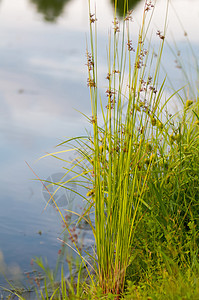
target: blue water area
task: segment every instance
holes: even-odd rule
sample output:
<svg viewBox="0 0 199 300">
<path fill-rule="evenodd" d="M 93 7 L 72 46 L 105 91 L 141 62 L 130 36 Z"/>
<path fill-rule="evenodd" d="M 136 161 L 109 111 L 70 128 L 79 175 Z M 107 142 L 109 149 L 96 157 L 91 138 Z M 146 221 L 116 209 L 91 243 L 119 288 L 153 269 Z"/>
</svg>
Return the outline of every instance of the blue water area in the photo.
<svg viewBox="0 0 199 300">
<path fill-rule="evenodd" d="M 44 210 L 48 196 L 37 176 L 43 180 L 48 179 L 52 180 L 64 172 L 62 167 L 66 167 L 68 163 L 48 157 L 38 160 L 42 155 L 60 150 L 54 147 L 68 137 L 83 135 L 90 125 L 81 113 L 91 116 L 89 93 L 87 85 L 86 43 L 89 39 L 89 29 L 88 6 L 86 0 L 0 0 L 0 7 L 0 273 L 11 279 L 31 270 L 31 262 L 34 257 L 46 257 L 51 267 L 55 267 L 61 242 L 56 238 L 63 237 L 63 229 L 61 219 L 58 213 L 51 204 Z M 97 1 L 99 59 L 100 63 L 98 67 L 101 83 L 100 92 L 106 91 L 107 58 L 107 42 L 108 29 L 113 27 L 114 7 L 112 0 Z M 81 200 L 76 195 L 72 202 L 68 200 L 69 195 L 59 191 L 58 197 L 62 209 L 73 209 L 80 212 Z M 137 34 L 137 29 L 143 10 L 144 0 L 139 1 L 131 1 L 135 10 L 132 40 Z M 170 52 L 166 52 L 165 64 L 171 69 L 175 67 L 174 60 Z M 86 234 L 81 233 L 85 238 L 87 244 L 91 243 L 92 235 L 85 229 Z M 176 37 L 182 45 L 183 35 L 176 25 Z M 191 30 L 196 27 L 189 28 L 190 38 L 197 47 L 198 42 Z M 159 12 L 154 23 L 156 27 L 162 19 Z M 72 152 L 63 157 L 71 161 L 74 157 Z M 184 12 L 178 1 L 173 0 L 173 4 L 179 5 L 179 11 Z M 194 12 L 198 11 L 199 7 L 193 0 Z M 0 285 L 5 283 L 4 277 L 0 274 Z M 158 1 L 160 12 L 165 2 Z M 184 4 L 185 9 L 190 1 L 186 0 Z M 121 7 L 117 14 L 119 19 L 121 15 Z M 174 77 L 174 81 L 179 81 L 180 76 Z M 93 11 L 95 6 L 91 0 Z"/>
<path fill-rule="evenodd" d="M 13 1 L 5 0 L 0 2 L 0 139 L 0 191 L 0 284 L 5 284 L 4 274 L 8 279 L 20 278 L 24 272 L 32 271 L 31 260 L 35 257 L 42 257 L 47 259 L 51 268 L 55 267 L 61 245 L 57 238 L 63 238 L 63 231 L 61 219 L 57 211 L 50 204 L 44 212 L 47 197 L 40 182 L 35 180 L 36 176 L 26 163 L 26 161 L 41 179 L 53 178 L 66 164 L 47 158 L 37 162 L 35 161 L 47 152 L 55 152 L 55 146 L 67 137 L 84 133 L 84 129 L 87 125 L 80 113 L 74 109 L 89 113 L 89 92 L 86 85 L 85 35 L 87 24 L 86 16 L 74 27 L 71 17 L 69 3 L 74 1 L 33 1 L 25 0 Z M 62 202 L 62 208 L 69 208 L 66 192 L 58 194 Z M 72 153 L 67 157 L 72 159 Z"/>
</svg>

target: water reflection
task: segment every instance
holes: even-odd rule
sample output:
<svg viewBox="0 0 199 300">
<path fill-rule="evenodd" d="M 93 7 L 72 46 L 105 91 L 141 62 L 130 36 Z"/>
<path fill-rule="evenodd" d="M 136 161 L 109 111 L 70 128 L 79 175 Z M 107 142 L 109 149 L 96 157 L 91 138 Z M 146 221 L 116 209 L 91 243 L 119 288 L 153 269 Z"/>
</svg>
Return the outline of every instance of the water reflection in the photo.
<svg viewBox="0 0 199 300">
<path fill-rule="evenodd" d="M 66 3 L 70 1 L 71 0 L 29 0 L 34 4 L 35 4 L 39 13 L 43 14 L 45 21 L 50 22 L 56 22 L 57 18 L 63 13 Z"/>
<path fill-rule="evenodd" d="M 19 265 L 15 263 L 16 264 L 7 265 L 4 259 L 4 257 L 2 252 L 0 249 L 0 274 L 4 274 L 4 276 L 13 280 L 21 280 L 22 278 L 22 271 L 19 266 Z"/>
<path fill-rule="evenodd" d="M 117 14 L 122 17 L 124 14 L 124 3 L 127 1 L 125 0 L 117 0 Z M 128 2 L 128 8 L 129 10 L 135 7 L 141 0 L 127 0 Z M 115 5 L 115 0 L 111 0 L 112 4 Z"/>
<path fill-rule="evenodd" d="M 44 20 L 48 22 L 56 22 L 57 18 L 63 13 L 65 6 L 70 0 L 30 0 L 30 2 L 34 4 L 37 8 L 37 11 L 43 15 L 44 16 Z M 125 0 L 117 0 L 117 14 L 122 17 L 124 13 L 124 3 L 127 1 Z M 143 0 L 127 0 L 128 1 L 128 8 L 129 10 L 135 7 L 137 3 Z M 113 6 L 115 6 L 115 0 L 110 0 Z"/>
</svg>

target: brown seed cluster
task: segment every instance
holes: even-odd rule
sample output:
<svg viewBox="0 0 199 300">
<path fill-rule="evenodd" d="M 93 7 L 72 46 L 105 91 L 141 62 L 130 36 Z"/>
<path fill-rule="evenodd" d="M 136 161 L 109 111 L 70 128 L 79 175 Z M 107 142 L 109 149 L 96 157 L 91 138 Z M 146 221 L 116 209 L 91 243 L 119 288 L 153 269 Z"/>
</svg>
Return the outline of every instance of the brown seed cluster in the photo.
<svg viewBox="0 0 199 300">
<path fill-rule="evenodd" d="M 142 79 L 140 81 L 141 86 L 140 84 L 140 87 L 139 92 L 146 91 L 147 82 Z"/>
<path fill-rule="evenodd" d="M 94 61 L 92 55 L 92 54 L 87 51 L 86 55 L 87 57 L 87 61 L 86 66 L 87 64 L 88 70 L 89 72 L 93 70 L 94 66 Z"/>
<path fill-rule="evenodd" d="M 127 46 L 129 51 L 131 51 L 135 52 L 135 50 L 132 45 L 132 40 L 128 40 Z"/>
<path fill-rule="evenodd" d="M 69 240 L 71 240 L 71 242 L 77 244 L 78 240 L 78 235 L 79 235 L 76 231 L 76 226 L 73 226 L 71 230 L 70 229 L 71 236 L 70 234 Z"/>
<path fill-rule="evenodd" d="M 143 61 L 145 56 L 147 55 L 148 51 L 144 49 L 143 48 L 138 56 L 138 58 L 136 62 L 135 63 L 135 68 L 138 68 L 139 69 L 144 66 L 144 62 Z"/>
<path fill-rule="evenodd" d="M 150 86 L 149 85 L 149 90 L 153 92 L 155 95 L 157 93 L 157 89 L 154 88 L 156 87 Z"/>
<path fill-rule="evenodd" d="M 111 73 L 107 73 L 107 75 L 106 79 L 109 80 L 110 80 L 111 76 Z"/>
<path fill-rule="evenodd" d="M 134 10 L 130 10 L 129 12 L 128 10 L 126 17 L 123 19 L 126 21 L 133 21 L 132 15 L 133 11 Z"/>
<path fill-rule="evenodd" d="M 106 79 L 109 80 L 111 79 L 111 75 L 113 74 L 109 73 L 107 73 Z M 113 72 L 111 73 L 115 74 L 120 74 L 120 71 L 118 70 L 113 70 Z"/>
<path fill-rule="evenodd" d="M 96 85 L 95 82 L 92 78 L 88 78 L 87 81 L 87 86 L 90 87 L 94 87 L 95 89 Z"/>
<path fill-rule="evenodd" d="M 114 33 L 116 33 L 120 32 L 119 23 L 118 19 L 115 17 L 113 22 L 112 22 L 114 26 L 113 29 L 114 29 Z"/>
<path fill-rule="evenodd" d="M 144 64 L 142 60 L 138 59 L 135 63 L 135 68 L 139 69 L 144 66 Z"/>
<path fill-rule="evenodd" d="M 112 100 L 112 97 L 117 93 L 111 89 L 107 89 L 105 93 L 106 93 L 107 97 L 111 98 Z"/>
<path fill-rule="evenodd" d="M 116 92 L 111 89 L 107 89 L 105 93 L 106 93 L 107 97 L 109 98 L 109 102 L 107 106 L 106 107 L 106 108 L 111 109 L 115 108 L 114 107 L 114 105 L 116 102 L 115 98 Z"/>
<path fill-rule="evenodd" d="M 146 0 L 145 5 L 145 9 L 144 7 L 145 12 L 146 12 L 150 11 L 153 7 L 154 9 L 154 3 L 153 5 L 152 1 L 148 1 Z"/>
<path fill-rule="evenodd" d="M 95 124 L 97 121 L 97 117 L 95 116 L 91 116 L 90 121 L 91 124 Z"/>
<path fill-rule="evenodd" d="M 147 85 L 151 84 L 152 80 L 152 76 L 149 76 L 147 80 Z"/>
<path fill-rule="evenodd" d="M 160 30 L 157 30 L 156 35 L 159 36 L 160 39 L 162 40 L 166 39 L 165 38 L 164 34 L 163 36 Z"/>
<path fill-rule="evenodd" d="M 95 14 L 91 14 L 90 12 L 90 22 L 91 24 L 96 22 L 97 21 L 97 17 L 96 19 Z"/>
<path fill-rule="evenodd" d="M 92 78 L 90 73 L 94 68 L 94 62 L 92 54 L 87 51 L 86 55 L 87 57 L 87 61 L 86 66 L 87 64 L 89 74 L 89 78 L 87 80 L 87 86 L 90 87 L 94 87 L 95 89 L 96 85 L 95 80 Z"/>
</svg>

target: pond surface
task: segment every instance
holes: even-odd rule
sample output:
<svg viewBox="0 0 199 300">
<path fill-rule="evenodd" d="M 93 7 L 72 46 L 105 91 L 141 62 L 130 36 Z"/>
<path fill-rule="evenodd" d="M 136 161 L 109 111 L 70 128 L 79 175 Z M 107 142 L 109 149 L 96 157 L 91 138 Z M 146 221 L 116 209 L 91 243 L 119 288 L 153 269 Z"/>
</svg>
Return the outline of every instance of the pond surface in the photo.
<svg viewBox="0 0 199 300">
<path fill-rule="evenodd" d="M 87 121 L 78 111 L 91 115 L 90 108 L 89 92 L 87 87 L 86 50 L 86 33 L 88 35 L 88 11 L 87 0 L 0 0 L 0 7 L 0 155 L 0 269 L 9 279 L 15 274 L 31 270 L 31 259 L 37 256 L 47 257 L 50 266 L 54 268 L 61 243 L 57 239 L 63 230 L 59 215 L 54 208 L 50 205 L 43 211 L 46 204 L 46 195 L 40 182 L 34 180 L 35 176 L 25 162 L 26 160 L 41 179 L 49 178 L 53 179 L 62 172 L 63 163 L 47 158 L 37 161 L 44 153 L 56 151 L 54 147 L 66 138 L 83 134 L 88 126 Z M 186 57 L 185 29 L 194 49 L 198 49 L 199 41 L 198 31 L 199 15 L 199 2 L 192 0 L 171 0 L 172 5 L 168 31 L 170 43 L 173 37 Z M 106 74 L 106 50 L 108 29 L 112 26 L 114 11 L 112 0 L 96 0 L 99 35 L 98 44 L 105 50 L 100 52 L 100 74 Z M 180 72 L 175 67 L 174 59 L 168 49 L 164 53 L 163 63 L 172 74 L 171 79 L 178 85 L 182 84 Z M 154 28 L 163 30 L 163 21 L 166 1 L 160 0 L 157 3 L 157 11 L 154 16 Z M 136 36 L 141 17 L 144 0 L 131 2 L 135 7 L 133 36 Z M 78 210 L 81 204 L 79 199 L 67 200 L 68 195 L 60 193 L 60 202 L 66 200 L 65 207 Z M 184 31 L 177 19 L 175 11 L 183 22 Z M 91 238 L 88 233 L 86 244 L 91 243 Z M 0 276 L 0 285 L 4 283 L 4 279 Z M 121 15 L 121 9 L 118 9 L 118 15 Z M 72 160 L 72 153 L 67 157 Z"/>
</svg>

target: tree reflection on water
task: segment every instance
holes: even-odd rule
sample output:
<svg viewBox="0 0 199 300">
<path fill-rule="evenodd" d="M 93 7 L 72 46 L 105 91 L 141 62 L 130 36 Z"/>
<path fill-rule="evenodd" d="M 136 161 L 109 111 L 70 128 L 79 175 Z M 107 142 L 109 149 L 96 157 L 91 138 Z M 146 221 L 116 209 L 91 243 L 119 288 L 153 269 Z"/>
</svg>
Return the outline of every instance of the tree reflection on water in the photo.
<svg viewBox="0 0 199 300">
<path fill-rule="evenodd" d="M 65 5 L 71 0 L 30 0 L 31 2 L 37 6 L 37 8 L 38 12 L 43 14 L 44 16 L 44 20 L 48 22 L 55 22 L 59 16 L 63 13 Z"/>
<path fill-rule="evenodd" d="M 121 0 L 117 0 L 117 12 L 118 16 L 122 17 L 124 14 L 124 3 L 126 3 L 126 1 L 128 1 L 128 10 L 129 10 L 135 7 L 141 0 Z M 111 0 L 111 2 L 113 5 L 114 7 L 115 5 L 116 0 Z"/>
<path fill-rule="evenodd" d="M 43 14 L 44 18 L 45 21 L 50 22 L 56 22 L 57 18 L 63 13 L 65 6 L 69 1 L 73 1 L 71 0 L 29 0 L 36 6 L 39 13 Z M 117 0 L 117 12 L 118 16 L 122 17 L 124 13 L 124 3 L 127 1 L 128 1 L 128 8 L 129 10 L 133 8 L 141 0 Z M 110 0 L 114 7 L 116 0 Z"/>
</svg>

